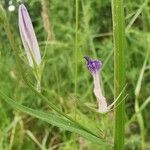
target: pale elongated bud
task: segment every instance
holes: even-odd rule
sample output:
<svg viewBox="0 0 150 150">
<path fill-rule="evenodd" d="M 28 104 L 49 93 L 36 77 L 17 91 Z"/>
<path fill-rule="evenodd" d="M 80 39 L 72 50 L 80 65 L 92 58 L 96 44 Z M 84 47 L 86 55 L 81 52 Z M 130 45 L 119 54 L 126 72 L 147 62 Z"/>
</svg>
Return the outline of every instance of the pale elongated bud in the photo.
<svg viewBox="0 0 150 150">
<path fill-rule="evenodd" d="M 19 28 L 21 37 L 23 44 L 27 57 L 29 64 L 32 67 L 34 67 L 34 63 L 36 65 L 40 65 L 41 61 L 41 57 L 39 47 L 35 33 L 33 27 L 30 17 L 26 8 L 22 3 L 19 7 L 18 13 L 19 13 L 18 17 L 19 23 Z"/>
<path fill-rule="evenodd" d="M 107 105 L 106 100 L 104 96 L 102 94 L 100 83 L 99 76 L 99 72 L 101 65 L 102 65 L 100 61 L 96 60 L 93 60 L 88 57 L 83 57 L 86 59 L 87 63 L 87 67 L 91 74 L 92 74 L 93 78 L 94 85 L 94 89 L 93 91 L 96 97 L 98 105 L 98 112 L 104 113 L 108 112 L 109 107 L 108 109 Z"/>
</svg>

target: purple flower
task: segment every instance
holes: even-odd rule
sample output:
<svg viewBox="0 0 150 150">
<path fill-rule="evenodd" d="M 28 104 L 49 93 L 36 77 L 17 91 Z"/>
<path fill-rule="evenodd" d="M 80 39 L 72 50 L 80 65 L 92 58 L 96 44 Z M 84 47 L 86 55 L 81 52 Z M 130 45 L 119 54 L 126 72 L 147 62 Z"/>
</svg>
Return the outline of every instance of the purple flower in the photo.
<svg viewBox="0 0 150 150">
<path fill-rule="evenodd" d="M 19 12 L 18 20 L 19 18 L 19 28 L 21 37 L 23 44 L 27 57 L 29 64 L 32 67 L 34 67 L 34 65 L 40 65 L 41 61 L 41 57 L 39 47 L 35 33 L 33 27 L 30 17 L 26 8 L 22 3 L 19 7 L 18 14 Z"/>
<path fill-rule="evenodd" d="M 101 67 L 102 63 L 101 62 L 97 60 L 93 60 L 87 56 L 83 57 L 86 59 L 87 63 L 87 67 L 88 69 L 91 73 L 92 74 L 98 72 Z"/>
<path fill-rule="evenodd" d="M 90 72 L 91 73 L 93 77 L 93 81 L 94 87 L 93 92 L 97 100 L 98 108 L 98 112 L 102 113 L 106 113 L 108 110 L 107 101 L 106 103 L 106 98 L 103 96 L 100 84 L 99 73 L 99 69 L 100 69 L 102 64 L 101 62 L 97 60 L 93 60 L 90 58 L 86 56 L 84 58 L 86 59 L 87 63 L 87 67 Z"/>
</svg>

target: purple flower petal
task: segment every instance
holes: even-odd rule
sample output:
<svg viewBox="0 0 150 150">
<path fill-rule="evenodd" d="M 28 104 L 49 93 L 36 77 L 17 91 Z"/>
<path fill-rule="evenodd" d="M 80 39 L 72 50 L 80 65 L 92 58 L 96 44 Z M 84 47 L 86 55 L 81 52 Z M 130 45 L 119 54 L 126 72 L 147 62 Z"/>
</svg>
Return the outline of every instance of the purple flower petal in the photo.
<svg viewBox="0 0 150 150">
<path fill-rule="evenodd" d="M 86 59 L 87 63 L 87 67 L 88 69 L 91 73 L 92 74 L 98 72 L 102 64 L 101 62 L 97 60 L 93 60 L 87 56 L 83 57 Z"/>
<path fill-rule="evenodd" d="M 106 99 L 103 95 L 102 92 L 100 84 L 99 76 L 99 72 L 98 72 L 101 67 L 102 63 L 101 62 L 97 60 L 93 60 L 90 58 L 86 56 L 84 58 L 86 59 L 87 63 L 87 67 L 88 69 L 91 73 L 93 77 L 93 81 L 94 87 L 93 91 L 95 96 L 97 100 L 98 108 L 98 112 L 103 113 L 109 112 L 108 111 L 108 109 Z"/>
<path fill-rule="evenodd" d="M 18 14 L 19 12 L 18 20 L 19 18 L 19 28 L 21 37 L 25 51 L 27 55 L 28 60 L 31 67 L 32 66 L 33 68 L 34 64 L 33 62 L 35 62 L 38 66 L 41 62 L 41 57 L 39 47 L 35 33 L 33 27 L 30 17 L 26 8 L 22 3 L 19 7 Z"/>
</svg>

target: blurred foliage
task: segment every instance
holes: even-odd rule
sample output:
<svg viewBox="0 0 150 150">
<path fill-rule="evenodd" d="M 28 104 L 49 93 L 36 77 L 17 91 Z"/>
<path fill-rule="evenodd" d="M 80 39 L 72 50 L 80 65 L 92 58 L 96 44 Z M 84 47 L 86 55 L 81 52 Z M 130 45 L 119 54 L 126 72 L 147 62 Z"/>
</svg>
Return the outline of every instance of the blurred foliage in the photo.
<svg viewBox="0 0 150 150">
<path fill-rule="evenodd" d="M 76 62 L 74 61 L 75 41 L 75 1 L 68 0 L 64 1 L 56 0 L 45 0 L 50 25 L 50 29 L 52 36 L 52 40 L 47 40 L 48 34 L 44 26 L 44 21 L 41 16 L 42 8 L 41 0 L 25 0 L 24 2 L 31 16 L 40 47 L 41 52 L 45 63 L 45 66 L 42 81 L 42 93 L 46 96 L 63 111 L 78 120 L 85 125 L 90 125 L 90 121 L 92 120 L 91 126 L 97 125 L 103 132 L 103 136 L 107 136 L 112 140 L 113 130 L 113 115 L 112 111 L 106 118 L 92 111 L 84 104 L 88 103 L 96 105 L 95 98 L 92 93 L 92 79 L 86 70 L 85 63 L 83 59 L 84 55 L 88 55 L 94 58 L 98 58 L 104 63 L 101 71 L 101 83 L 103 87 L 103 91 L 110 104 L 113 100 L 113 53 L 112 36 L 111 1 L 107 0 L 96 1 L 84 0 L 79 1 L 79 14 L 78 18 L 79 22 L 78 34 L 78 43 L 77 47 L 78 53 L 78 58 L 77 95 L 74 94 L 74 66 Z M 44 148 L 64 150 L 74 150 L 79 149 L 83 150 L 102 149 L 99 145 L 95 145 L 75 134 L 56 128 L 13 109 L 1 100 L 0 101 L 0 150 L 6 150 L 10 149 L 15 150 L 27 150 L 42 149 L 39 144 Z M 150 3 L 143 0 L 132 1 L 126 0 L 124 5 L 126 18 L 126 38 L 127 42 L 126 55 L 126 74 L 127 92 L 128 96 L 126 100 L 126 122 L 128 123 L 135 113 L 135 93 L 134 93 L 143 63 L 147 54 L 150 49 Z M 28 89 L 19 76 L 16 67 L 14 57 L 10 48 L 9 42 L 3 29 L 0 24 L 0 89 L 3 88 L 8 95 L 20 103 L 36 109 L 41 109 L 45 111 L 50 111 L 45 103 L 41 101 Z M 140 149 L 140 129 L 136 116 L 126 129 L 126 150 Z M 18 48 L 22 48 L 22 44 L 20 40 L 18 26 L 17 10 L 19 3 L 14 0 L 13 3 L 16 7 L 15 11 L 11 12 L 8 11 L 8 2 L 6 5 L 4 0 L 0 1 L 7 11 L 7 14 L 15 39 L 18 43 Z M 140 107 L 150 95 L 150 59 L 148 59 L 142 82 L 141 88 L 138 99 Z M 150 127 L 149 123 L 150 117 L 149 113 L 150 105 L 149 103 L 141 113 L 144 119 L 145 135 L 145 150 L 150 149 Z M 23 49 L 20 55 L 25 61 L 24 67 L 29 68 Z M 27 68 L 27 73 L 30 74 L 30 70 Z"/>
</svg>

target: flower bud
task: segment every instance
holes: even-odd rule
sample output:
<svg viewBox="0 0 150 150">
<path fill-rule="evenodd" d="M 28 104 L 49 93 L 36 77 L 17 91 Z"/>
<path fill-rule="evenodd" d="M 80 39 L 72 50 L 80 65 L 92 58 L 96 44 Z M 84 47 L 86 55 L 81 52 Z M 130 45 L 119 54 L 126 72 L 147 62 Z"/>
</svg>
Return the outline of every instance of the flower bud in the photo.
<svg viewBox="0 0 150 150">
<path fill-rule="evenodd" d="M 32 67 L 34 67 L 34 65 L 40 65 L 41 61 L 41 57 L 39 47 L 35 33 L 33 27 L 30 17 L 26 8 L 22 3 L 19 7 L 18 14 L 19 12 L 18 20 L 19 18 L 19 28 L 22 42 L 26 53 L 29 64 Z"/>
</svg>

